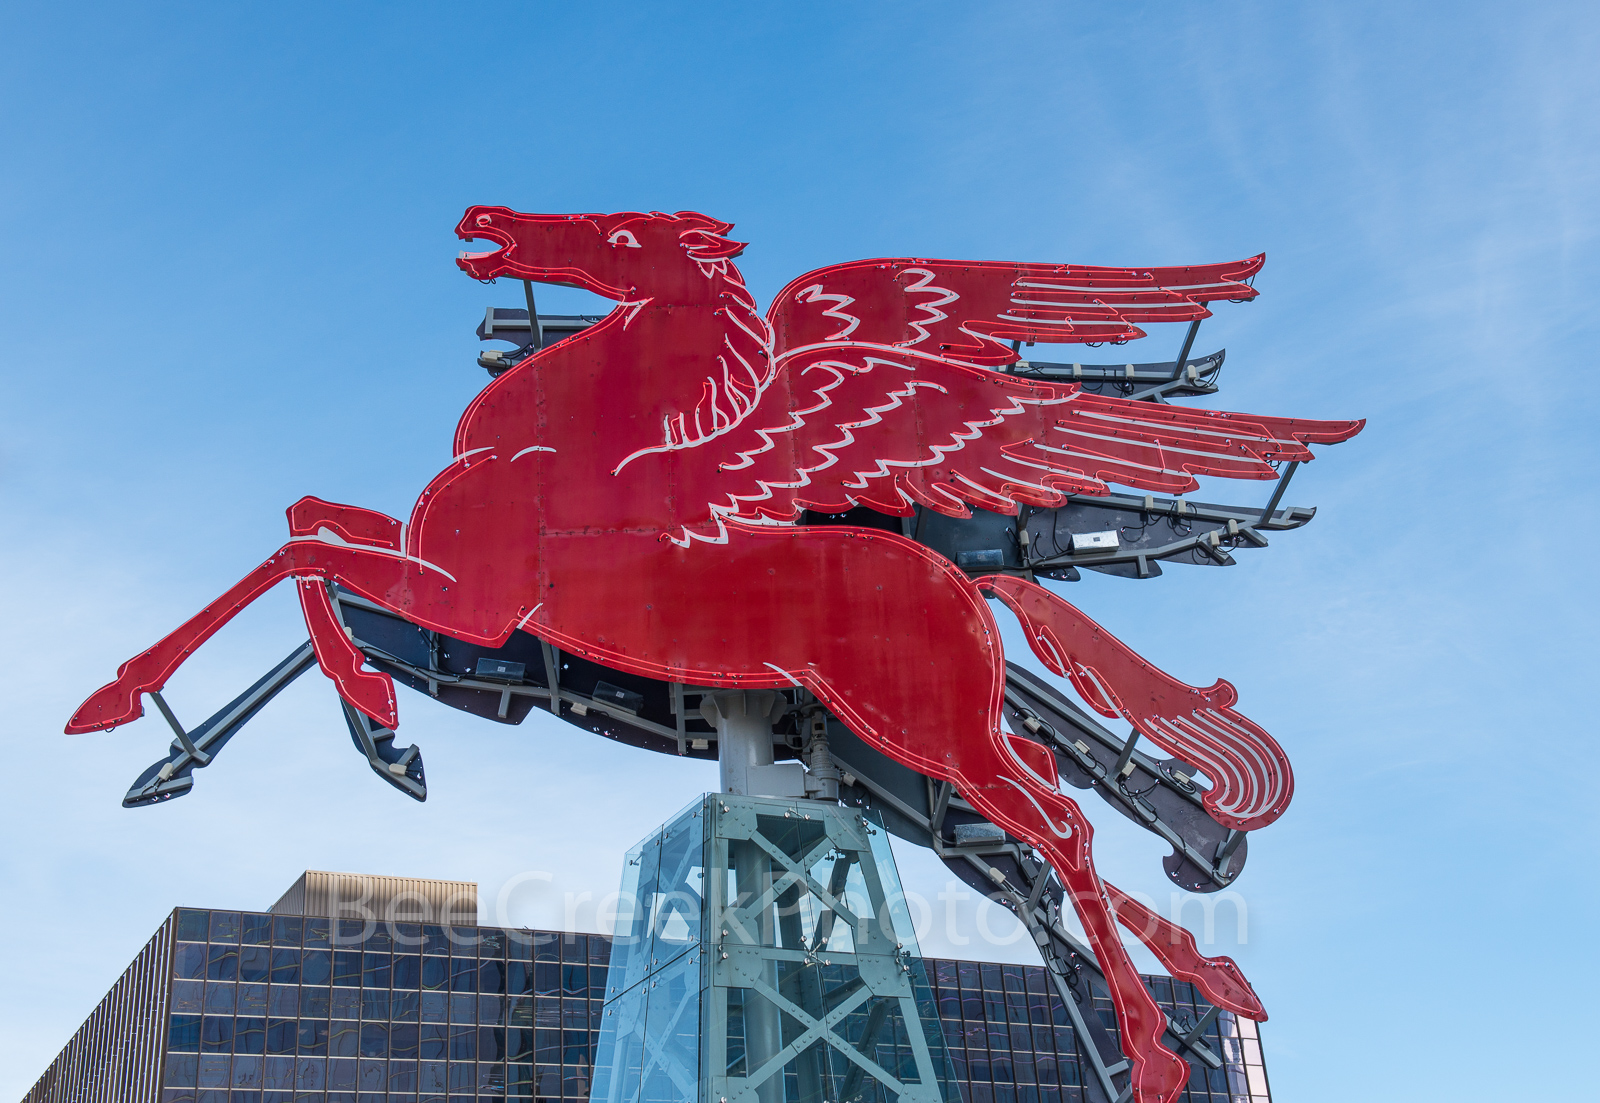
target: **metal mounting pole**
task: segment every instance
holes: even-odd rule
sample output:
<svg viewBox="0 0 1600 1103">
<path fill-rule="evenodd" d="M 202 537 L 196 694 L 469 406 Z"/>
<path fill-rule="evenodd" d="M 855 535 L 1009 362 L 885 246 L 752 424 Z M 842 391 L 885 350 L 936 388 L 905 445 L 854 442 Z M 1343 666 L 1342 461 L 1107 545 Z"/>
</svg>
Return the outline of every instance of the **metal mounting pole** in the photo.
<svg viewBox="0 0 1600 1103">
<path fill-rule="evenodd" d="M 1174 364 L 1173 379 L 1181 378 L 1187 365 L 1187 361 L 1201 324 L 1202 319 L 1195 319 L 1190 325 L 1181 349 Z"/>
<path fill-rule="evenodd" d="M 543 661 L 545 665 L 549 690 L 549 705 L 551 713 L 560 716 L 560 688 L 559 681 L 560 653 L 548 641 L 540 640 Z"/>
<path fill-rule="evenodd" d="M 539 351 L 543 346 L 542 326 L 538 315 L 531 281 L 524 280 L 525 297 L 529 313 L 530 336 L 531 346 L 534 352 Z"/>
<path fill-rule="evenodd" d="M 807 791 L 819 799 L 836 801 L 839 797 L 839 787 L 841 772 L 833 762 L 828 743 L 826 719 L 821 715 L 814 715 L 811 720 L 806 762 L 809 768 L 811 783 Z"/>
<path fill-rule="evenodd" d="M 740 795 L 801 796 L 805 793 L 803 771 L 799 764 L 774 766 L 772 725 L 788 705 L 781 693 L 771 690 L 725 690 L 707 694 L 702 698 L 701 715 L 717 728 L 721 791 Z"/>
<path fill-rule="evenodd" d="M 1132 757 L 1139 735 L 1138 729 L 1134 729 L 1130 733 L 1114 765 L 1111 775 L 1112 782 L 1120 781 Z"/>
<path fill-rule="evenodd" d="M 1281 500 L 1293 475 L 1301 462 L 1297 460 L 1290 462 L 1278 481 L 1272 495 L 1256 523 L 1263 524 L 1270 520 Z"/>
<path fill-rule="evenodd" d="M 149 695 L 153 700 L 175 734 L 180 745 L 194 760 L 202 766 L 209 762 L 210 756 L 199 750 L 165 701 L 159 691 L 149 691 Z"/>
</svg>

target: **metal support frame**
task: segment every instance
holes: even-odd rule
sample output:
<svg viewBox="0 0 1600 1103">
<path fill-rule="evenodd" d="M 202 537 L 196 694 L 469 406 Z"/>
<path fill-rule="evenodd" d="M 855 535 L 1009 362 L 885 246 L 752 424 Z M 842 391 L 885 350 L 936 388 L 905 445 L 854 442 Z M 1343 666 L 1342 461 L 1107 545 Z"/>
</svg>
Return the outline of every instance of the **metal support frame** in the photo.
<svg viewBox="0 0 1600 1103">
<path fill-rule="evenodd" d="M 380 725 L 342 700 L 341 707 L 353 742 L 375 773 L 386 782 L 420 802 L 426 799 L 426 782 L 419 748 L 414 744 L 402 749 L 394 744 L 395 732 Z"/>
<path fill-rule="evenodd" d="M 787 708 L 788 702 L 775 690 L 729 690 L 705 694 L 700 710 L 704 719 L 716 726 L 718 741 L 721 791 L 730 794 L 770 796 L 803 796 L 805 791 L 800 767 L 796 765 L 779 768 L 774 765 L 773 723 Z"/>
<path fill-rule="evenodd" d="M 1128 737 L 1119 753 L 1113 768 L 1110 772 L 1110 779 L 1115 781 L 1124 777 L 1130 763 L 1138 737 L 1138 733 L 1135 729 Z"/>
<path fill-rule="evenodd" d="M 1173 397 L 1193 397 L 1214 394 L 1218 389 L 1216 381 L 1226 358 L 1225 349 L 1191 361 L 1187 346 L 1180 361 L 1110 365 L 1019 360 L 1008 369 L 1009 373 L 1023 377 L 1063 383 L 1077 383 L 1088 393 L 1112 395 L 1116 397 L 1164 402 Z"/>
<path fill-rule="evenodd" d="M 1069 701 L 1052 686 L 1014 665 L 1009 671 L 1004 701 L 1013 726 L 1053 747 L 1063 779 L 1096 792 L 1120 812 L 1167 841 L 1175 853 L 1167 860 L 1169 876 L 1182 888 L 1210 892 L 1233 882 L 1247 858 L 1243 835 L 1229 843 L 1225 831 L 1204 812 L 1201 792 L 1185 775 L 1193 771 L 1126 748 L 1126 743 Z M 492 681 L 440 669 L 441 639 L 430 635 L 414 663 L 403 660 L 355 634 L 353 640 L 373 666 L 435 694 L 467 690 L 490 704 L 482 714 L 513 723 L 527 713 L 525 705 L 509 716 L 508 704 L 518 697 L 548 708 L 564 720 L 621 739 L 627 731 L 655 740 L 659 749 L 706 758 L 728 754 L 716 731 L 700 734 L 686 728 L 687 718 L 716 720 L 716 695 L 731 692 L 679 685 L 669 686 L 663 715 L 640 714 L 610 699 L 597 699 L 560 683 L 561 652 L 541 644 L 544 672 L 521 682 Z M 770 698 L 761 742 L 770 754 L 779 737 L 771 735 L 770 724 L 785 712 L 797 719 L 799 749 L 810 771 L 793 762 L 772 764 L 769 756 L 755 764 L 763 775 L 760 790 L 773 795 L 836 798 L 841 789 L 874 772 L 865 764 L 851 764 L 850 736 L 804 691 L 760 691 Z M 380 777 L 418 800 L 425 790 L 421 768 L 393 747 L 392 735 L 359 715 L 349 722 L 353 743 Z M 190 770 L 201 762 L 174 743 L 170 778 L 157 777 L 161 762 L 146 771 L 128 794 L 131 806 L 188 792 Z M 293 671 L 263 680 L 277 687 L 246 697 L 256 709 L 315 660 L 307 643 L 298 652 Z M 229 734 L 249 716 L 231 705 L 196 732 L 200 754 L 214 754 L 220 744 L 210 730 L 233 711 Z M 349 608 L 381 613 L 371 602 L 337 590 L 334 605 L 343 620 Z M 833 743 L 842 737 L 845 749 L 835 750 Z"/>
<path fill-rule="evenodd" d="M 1095 790 L 1109 805 L 1174 847 L 1165 864 L 1170 880 L 1189 891 L 1210 892 L 1233 883 L 1244 866 L 1246 832 L 1231 831 L 1215 821 L 1203 805 L 1203 791 L 1193 783 L 1182 764 L 1137 750 L 1138 732 L 1119 738 L 1063 696 L 1060 691 L 1026 669 L 1009 664 L 1004 701 L 1012 728 L 1044 743 L 1055 752 L 1060 776 L 1071 785 Z"/>
<path fill-rule="evenodd" d="M 149 695 L 173 731 L 182 749 L 202 767 L 210 761 L 210 756 L 197 748 L 190 736 L 182 726 L 159 692 L 152 690 Z"/>
<path fill-rule="evenodd" d="M 523 283 L 529 318 L 530 341 L 529 348 L 534 352 L 541 350 L 544 345 L 543 329 L 536 305 L 532 281 L 524 280 Z"/>
<path fill-rule="evenodd" d="M 1039 572 L 1063 572 L 1087 569 L 1142 578 L 1160 575 L 1160 562 L 1226 566 L 1234 565 L 1232 551 L 1269 547 L 1265 533 L 1298 528 L 1313 519 L 1316 510 L 1302 507 L 1278 508 L 1281 492 L 1262 510 L 1252 506 L 1234 506 L 1192 502 L 1185 499 L 1114 494 L 1101 496 L 1068 495 L 1062 507 L 1032 509 L 1028 522 L 1029 538 L 1023 568 Z M 1115 549 L 1074 551 L 1056 529 L 1064 519 L 1067 537 L 1075 532 L 1115 530 L 1120 538 Z"/>
<path fill-rule="evenodd" d="M 688 738 L 686 724 L 684 692 L 684 686 L 680 683 L 675 682 L 670 684 L 670 711 L 675 720 L 676 730 L 677 751 L 680 756 L 686 755 L 688 750 L 687 743 Z"/>
<path fill-rule="evenodd" d="M 540 645 L 546 671 L 549 689 L 548 700 L 551 712 L 560 715 L 560 683 L 559 670 L 561 657 L 559 650 L 547 641 L 541 640 Z"/>
<path fill-rule="evenodd" d="M 603 320 L 603 315 L 544 315 L 537 312 L 531 281 L 523 281 L 527 310 L 489 307 L 476 333 L 482 341 L 505 341 L 517 347 L 510 350 L 487 350 L 478 356 L 477 363 L 493 376 L 505 371 L 538 350 L 589 328 Z"/>
<path fill-rule="evenodd" d="M 615 717 L 632 726 L 677 742 L 682 728 L 681 718 L 675 727 L 650 720 L 614 701 L 598 699 L 563 686 L 560 677 L 562 652 L 547 642 L 539 641 L 545 668 L 545 685 L 485 680 L 474 675 L 453 673 L 439 668 L 437 653 L 430 655 L 430 666 L 423 667 L 377 647 L 357 636 L 352 640 L 375 667 L 430 686 L 430 695 L 438 696 L 438 686 L 450 686 L 493 693 L 501 697 L 525 697 L 547 706 L 551 712 L 566 719 L 562 706 L 575 716 L 586 717 L 591 713 Z M 401 620 L 390 612 L 364 598 L 346 591 L 338 591 L 335 596 L 335 606 L 349 606 Z M 706 688 L 684 686 L 679 694 L 702 695 L 713 691 Z M 500 718 L 516 723 L 503 714 Z"/>
<path fill-rule="evenodd" d="M 1263 510 L 1257 523 L 1262 524 L 1266 523 L 1273 515 L 1301 461 L 1297 460 L 1289 462 L 1276 484 L 1274 491 Z"/>
<path fill-rule="evenodd" d="M 1114 1103 L 1126 1097 L 1127 1062 L 1092 1008 L 1094 990 L 1107 990 L 1095 953 L 1068 930 L 1064 922 L 1064 888 L 1047 862 L 1030 845 L 998 833 L 994 841 L 954 846 L 944 828 L 948 812 L 960 812 L 964 822 L 983 822 L 981 817 L 946 784 L 926 778 L 928 807 L 937 811 L 931 817 L 867 773 L 857 774 L 857 782 L 879 805 L 926 832 L 919 841 L 933 849 L 960 878 L 1012 912 L 1034 938 L 1053 984 L 1071 1019 L 1094 1082 L 1086 1087 L 1086 1099 L 1093 1103 Z M 1210 1068 L 1221 1068 L 1224 1060 L 1202 1039 L 1206 1024 L 1196 1029 L 1169 1016 L 1164 1044 Z"/>
<path fill-rule="evenodd" d="M 1178 355 L 1174 364 L 1173 377 L 1174 381 L 1182 378 L 1188 365 L 1188 358 L 1192 349 L 1203 319 L 1197 318 L 1191 322 Z"/>
<path fill-rule="evenodd" d="M 148 767 L 131 786 L 122 802 L 125 807 L 136 807 L 162 802 L 187 793 L 193 786 L 193 770 L 209 765 L 227 742 L 267 703 L 315 663 L 314 649 L 308 639 L 244 692 L 193 730 L 185 733 L 159 692 L 150 695 L 177 735 L 167 756 Z"/>
</svg>

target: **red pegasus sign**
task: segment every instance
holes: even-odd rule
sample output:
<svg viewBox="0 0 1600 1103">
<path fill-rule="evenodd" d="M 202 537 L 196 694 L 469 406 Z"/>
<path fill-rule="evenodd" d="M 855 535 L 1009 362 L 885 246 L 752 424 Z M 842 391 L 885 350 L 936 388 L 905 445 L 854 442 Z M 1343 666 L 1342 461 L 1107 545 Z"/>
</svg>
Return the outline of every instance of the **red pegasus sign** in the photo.
<svg viewBox="0 0 1600 1103">
<path fill-rule="evenodd" d="M 1018 359 L 1009 342 L 1106 342 L 1143 336 L 1142 323 L 1202 319 L 1211 300 L 1248 299 L 1263 258 L 1206 266 L 1141 269 L 882 258 L 825 268 L 794 280 L 762 315 L 732 261 L 745 246 L 725 236 L 731 225 L 693 212 L 526 216 L 503 207 L 471 207 L 456 232 L 498 246 L 457 261 L 475 279 L 503 276 L 583 287 L 620 304 L 602 323 L 533 355 L 492 381 L 460 418 L 451 461 L 422 492 L 408 521 L 308 497 L 289 508 L 289 541 L 219 599 L 121 670 L 77 710 L 66 730 L 81 733 L 128 722 L 198 645 L 276 582 L 295 577 L 318 661 L 346 702 L 390 729 L 398 722 L 391 678 L 368 669 L 336 619 L 325 583 L 331 581 L 431 630 L 494 647 L 520 629 L 608 667 L 673 681 L 717 687 L 804 687 L 887 756 L 955 786 L 983 815 L 1046 854 L 1071 894 L 1111 988 L 1138 1100 L 1174 1099 L 1189 1068 L 1160 1042 L 1165 1021 L 1117 937 L 1118 920 L 1218 1006 L 1263 1019 L 1261 1004 L 1230 959 L 1201 957 L 1192 938 L 1105 883 L 1094 872 L 1090 825 L 1058 783 L 1053 756 L 1001 727 L 1004 660 L 987 593 L 1020 618 L 1035 653 L 1105 716 L 1121 716 L 1161 748 L 1200 767 L 1213 782 L 1204 804 L 1222 825 L 1247 830 L 1272 822 L 1292 797 L 1292 771 L 1278 743 L 1236 710 L 1233 686 L 1190 687 L 1157 670 L 1053 592 L 1013 576 L 970 577 L 929 547 L 884 530 L 798 525 L 802 510 L 841 511 L 858 505 L 905 516 L 917 505 L 953 516 L 1058 504 L 1065 492 L 1107 494 L 1107 481 L 1170 494 L 1195 488 L 1197 475 L 1272 480 L 1275 462 L 1310 460 L 1307 444 L 1345 441 L 1363 425 L 1195 410 L 1091 395 L 1069 384 L 1031 382 L 993 370 Z"/>
</svg>

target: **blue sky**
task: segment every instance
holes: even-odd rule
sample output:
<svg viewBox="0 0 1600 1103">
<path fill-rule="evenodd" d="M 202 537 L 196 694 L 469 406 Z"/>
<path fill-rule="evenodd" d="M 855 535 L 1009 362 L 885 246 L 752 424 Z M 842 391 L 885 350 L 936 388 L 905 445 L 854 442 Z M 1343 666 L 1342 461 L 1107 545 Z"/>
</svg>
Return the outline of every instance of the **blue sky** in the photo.
<svg viewBox="0 0 1600 1103">
<path fill-rule="evenodd" d="M 1584 747 L 1595 738 L 1596 322 L 1600 17 L 1581 4 L 543 4 L 9 5 L 0 10 L 0 497 L 4 526 L 0 717 L 13 784 L 3 811 L 0 1096 L 20 1097 L 172 905 L 266 907 L 305 867 L 476 879 L 521 922 L 593 926 L 592 900 L 615 888 L 622 851 L 715 779 L 711 768 L 632 752 L 547 721 L 497 728 L 403 694 L 401 736 L 424 747 L 433 797 L 421 807 L 381 785 L 351 751 L 329 682 L 308 674 L 250 726 L 186 799 L 152 810 L 122 811 L 120 794 L 167 743 L 158 717 L 102 737 L 59 734 L 77 701 L 280 544 L 286 505 L 307 493 L 402 515 L 448 454 L 456 416 L 483 383 L 472 330 L 486 305 L 517 306 L 520 288 L 479 286 L 455 270 L 453 224 L 472 202 L 543 212 L 694 208 L 737 223 L 746 277 L 763 299 L 810 267 L 880 254 L 1151 265 L 1269 256 L 1256 303 L 1221 306 L 1197 349 L 1229 348 L 1222 408 L 1371 420 L 1365 433 L 1301 470 L 1288 499 L 1321 507 L 1315 522 L 1228 570 L 1173 569 L 1154 582 L 1092 577 L 1065 594 L 1157 663 L 1199 685 L 1224 675 L 1295 759 L 1299 793 L 1287 816 L 1251 841 L 1245 944 L 1222 937 L 1267 1002 L 1266 1059 L 1282 1100 L 1593 1099 L 1588 1022 L 1595 992 L 1594 786 Z M 194 723 L 304 639 L 287 587 L 243 614 L 175 677 L 167 698 Z M 1157 845 L 1089 800 L 1103 870 L 1121 884 L 1169 900 Z M 930 856 L 901 849 L 907 886 L 935 898 L 946 878 Z M 1170 358 L 1181 335 L 1163 329 L 1125 355 Z M 1201 500 L 1258 502 L 1261 485 L 1207 486 Z M 541 306 L 581 308 L 583 295 L 550 292 Z M 938 930 L 924 949 L 967 954 Z M 1026 960 L 1019 943 L 981 952 Z M 958 938 L 981 914 L 963 902 Z"/>
</svg>

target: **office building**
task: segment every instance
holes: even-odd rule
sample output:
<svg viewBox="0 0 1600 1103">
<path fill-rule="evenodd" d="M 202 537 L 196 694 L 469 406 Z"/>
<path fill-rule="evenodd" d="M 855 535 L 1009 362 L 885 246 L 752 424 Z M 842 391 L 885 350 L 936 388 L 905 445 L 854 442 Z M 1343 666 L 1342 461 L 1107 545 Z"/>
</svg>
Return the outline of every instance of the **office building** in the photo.
<svg viewBox="0 0 1600 1103">
<path fill-rule="evenodd" d="M 174 910 L 24 1099 L 24 1103 L 487 1103 L 511 1098 L 586 1103 L 601 1020 L 611 942 L 603 935 L 478 926 L 475 884 L 308 872 L 266 913 L 184 908 Z M 1078 1040 L 1041 967 L 928 958 L 925 963 L 964 1103 L 1083 1103 L 1086 1066 Z M 1225 1058 L 1222 1069 L 1195 1068 L 1185 1103 L 1271 1103 L 1256 1025 L 1223 1012 L 1203 1034 L 1209 1049 Z M 1209 1009 L 1186 982 L 1151 978 L 1157 998 L 1180 1023 L 1196 1023 Z M 1092 1011 L 1113 1024 L 1109 1004 Z"/>
</svg>

